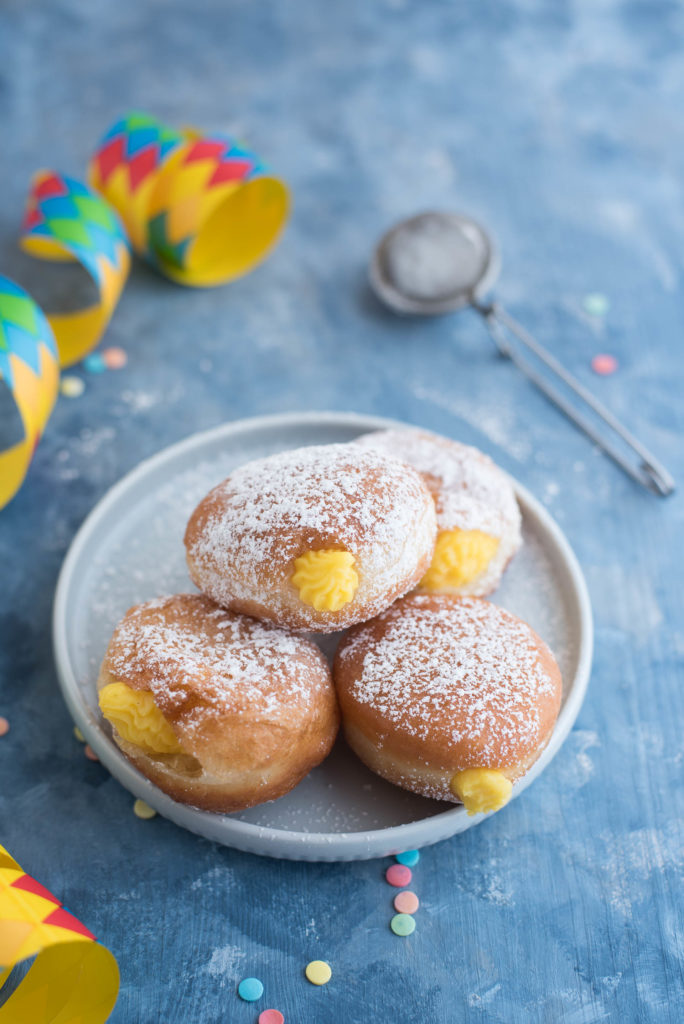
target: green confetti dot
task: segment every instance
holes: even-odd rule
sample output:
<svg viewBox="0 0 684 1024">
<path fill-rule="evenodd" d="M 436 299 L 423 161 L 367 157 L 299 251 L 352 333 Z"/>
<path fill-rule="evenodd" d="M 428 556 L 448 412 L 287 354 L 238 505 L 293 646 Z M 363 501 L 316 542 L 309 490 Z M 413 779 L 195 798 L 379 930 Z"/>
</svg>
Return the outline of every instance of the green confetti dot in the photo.
<svg viewBox="0 0 684 1024">
<path fill-rule="evenodd" d="M 403 937 L 412 934 L 416 927 L 415 919 L 410 915 L 403 913 L 399 913 L 392 918 L 390 924 L 391 930 L 397 935 Z"/>
<path fill-rule="evenodd" d="M 591 293 L 586 295 L 583 301 L 584 310 L 590 315 L 596 317 L 604 317 L 610 309 L 610 300 L 604 294 L 598 293 Z"/>
</svg>

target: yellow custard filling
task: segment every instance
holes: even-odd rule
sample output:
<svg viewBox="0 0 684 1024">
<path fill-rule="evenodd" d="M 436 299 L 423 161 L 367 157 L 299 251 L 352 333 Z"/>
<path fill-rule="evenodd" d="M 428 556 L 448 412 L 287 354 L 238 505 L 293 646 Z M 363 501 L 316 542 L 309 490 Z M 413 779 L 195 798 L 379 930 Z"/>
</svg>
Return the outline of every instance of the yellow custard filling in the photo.
<svg viewBox="0 0 684 1024">
<path fill-rule="evenodd" d="M 359 579 L 354 567 L 354 556 L 349 552 L 337 550 L 312 550 L 295 559 L 295 571 L 292 577 L 292 582 L 299 591 L 300 600 L 318 611 L 338 611 L 351 601 L 358 587 Z"/>
<path fill-rule="evenodd" d="M 421 589 L 437 592 L 461 587 L 473 581 L 484 572 L 499 547 L 499 539 L 478 530 L 465 530 L 455 529 L 442 531 L 438 535 L 431 565 L 420 584 Z"/>
<path fill-rule="evenodd" d="M 147 691 L 135 690 L 121 682 L 114 682 L 105 686 L 99 693 L 99 705 L 103 715 L 114 727 L 122 739 L 153 753 L 167 754 L 180 753 L 182 749 L 174 732 L 154 702 L 152 694 Z"/>
<path fill-rule="evenodd" d="M 450 787 L 455 796 L 463 803 L 469 815 L 492 812 L 500 809 L 509 801 L 512 791 L 512 782 L 498 770 L 485 768 L 470 768 L 457 773 L 451 780 Z"/>
</svg>

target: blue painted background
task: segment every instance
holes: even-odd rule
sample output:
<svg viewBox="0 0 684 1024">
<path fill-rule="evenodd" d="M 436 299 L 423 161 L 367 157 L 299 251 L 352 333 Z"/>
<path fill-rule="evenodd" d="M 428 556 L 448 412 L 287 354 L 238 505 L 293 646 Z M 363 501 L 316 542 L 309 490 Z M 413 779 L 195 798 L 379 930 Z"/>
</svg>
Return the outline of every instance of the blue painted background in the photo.
<svg viewBox="0 0 684 1024">
<path fill-rule="evenodd" d="M 2 129 L 0 267 L 45 301 L 64 295 L 65 279 L 17 254 L 14 242 L 29 176 L 46 164 L 78 176 L 101 130 L 128 107 L 241 135 L 292 183 L 296 208 L 285 239 L 267 264 L 239 283 L 214 291 L 184 292 L 137 265 L 105 340 L 129 352 L 126 370 L 88 377 L 83 398 L 59 401 L 21 493 L 0 516 L 0 710 L 13 728 L 0 742 L 0 836 L 22 865 L 63 899 L 116 954 L 123 978 L 113 1024 L 253 1024 L 258 1013 L 234 995 L 237 979 L 255 973 L 289 1024 L 604 1022 L 681 1021 L 683 948 L 682 497 L 651 498 L 594 451 L 493 349 L 474 313 L 427 322 L 399 321 L 379 309 L 365 287 L 366 262 L 375 237 L 397 218 L 432 205 L 466 209 L 496 230 L 505 260 L 498 295 L 663 458 L 683 486 L 684 5 L 660 0 L 548 0 L 277 2 L 7 2 L 0 12 L 0 122 Z M 524 797 L 477 829 L 424 852 L 414 878 L 422 903 L 415 935 L 402 941 L 388 931 L 391 895 L 381 862 L 314 866 L 264 860 L 214 846 L 162 820 L 137 821 L 130 796 L 98 765 L 86 762 L 58 693 L 50 648 L 50 605 L 59 566 L 73 533 L 98 498 L 139 459 L 199 429 L 249 414 L 313 408 L 350 409 L 403 418 L 482 446 L 545 501 L 565 530 L 587 574 L 596 616 L 597 650 L 588 700 L 563 751 Z M 330 960 L 334 981 L 320 991 L 305 983 L 301 968 L 314 956 Z M 610 378 L 594 377 L 588 363 L 601 350 L 617 355 L 621 368 Z M 611 299 L 605 319 L 587 316 L 582 299 L 594 291 Z M 82 287 L 66 278 L 69 300 Z"/>
</svg>

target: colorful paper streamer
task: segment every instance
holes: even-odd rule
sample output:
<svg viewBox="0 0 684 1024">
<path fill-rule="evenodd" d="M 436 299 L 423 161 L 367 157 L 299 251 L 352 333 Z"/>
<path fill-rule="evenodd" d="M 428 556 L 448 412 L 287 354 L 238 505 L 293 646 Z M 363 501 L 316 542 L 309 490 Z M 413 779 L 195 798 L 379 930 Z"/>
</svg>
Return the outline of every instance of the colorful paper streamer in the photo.
<svg viewBox="0 0 684 1024">
<path fill-rule="evenodd" d="M 116 1003 L 119 989 L 119 972 L 115 958 L 80 921 L 65 909 L 60 901 L 39 883 L 24 872 L 4 847 L 0 846 L 0 1003 L 2 999 L 1 990 L 13 967 L 23 961 L 35 957 L 28 973 L 0 1009 L 0 1024 L 104 1024 Z"/>
<path fill-rule="evenodd" d="M 130 267 L 130 253 L 127 238 L 118 216 L 101 196 L 82 183 L 50 171 L 41 171 L 34 177 L 29 194 L 20 243 L 24 250 L 39 258 L 60 261 L 76 261 L 87 271 L 97 288 L 98 300 L 87 308 L 68 313 L 56 313 L 46 316 L 27 292 L 7 278 L 0 275 L 0 379 L 4 380 L 16 404 L 24 430 L 24 438 L 0 453 L 0 509 L 9 502 L 20 487 L 54 404 L 58 388 L 59 366 L 67 366 L 82 359 L 100 340 L 119 298 Z"/>
<path fill-rule="evenodd" d="M 24 438 L 0 453 L 0 509 L 8 502 L 20 487 L 54 404 L 58 390 L 59 366 L 56 341 L 48 320 L 28 293 L 8 279 L 0 275 L 0 376 L 6 383 L 15 401 L 23 426 Z"/>
<path fill-rule="evenodd" d="M 286 185 L 271 173 L 258 156 L 228 136 L 201 134 L 193 130 L 175 130 L 147 114 L 134 112 L 116 122 L 103 138 L 89 166 L 89 181 L 121 215 L 135 251 L 173 281 L 190 286 L 212 286 L 228 282 L 250 271 L 265 258 L 279 237 L 289 214 L 289 194 Z"/>
<path fill-rule="evenodd" d="M 49 314 L 48 318 L 56 339 L 61 366 L 68 366 L 80 361 L 99 341 L 110 319 L 128 275 L 130 264 L 130 255 L 127 237 L 117 214 L 98 194 L 79 181 L 48 171 L 41 171 L 34 177 L 28 199 L 22 232 L 21 247 L 36 257 L 60 261 L 77 261 L 90 275 L 98 291 L 98 301 L 91 307 L 72 313 Z"/>
</svg>

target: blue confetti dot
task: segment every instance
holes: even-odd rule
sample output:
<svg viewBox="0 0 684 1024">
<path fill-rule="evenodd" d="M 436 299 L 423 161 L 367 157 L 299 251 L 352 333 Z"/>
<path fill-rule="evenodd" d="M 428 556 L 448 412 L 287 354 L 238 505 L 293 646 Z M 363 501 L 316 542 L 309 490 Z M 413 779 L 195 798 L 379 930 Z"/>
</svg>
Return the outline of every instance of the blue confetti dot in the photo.
<svg viewBox="0 0 684 1024">
<path fill-rule="evenodd" d="M 418 850 L 412 850 L 397 854 L 395 859 L 400 863 L 408 867 L 412 867 L 416 865 L 420 859 L 420 854 Z"/>
<path fill-rule="evenodd" d="M 239 983 L 238 990 L 238 994 L 243 1001 L 252 1002 L 257 1001 L 263 995 L 264 987 L 260 979 L 249 977 L 244 979 Z"/>
<path fill-rule="evenodd" d="M 106 364 L 102 356 L 98 353 L 90 353 L 83 361 L 83 366 L 87 372 L 96 374 L 103 373 L 106 369 Z"/>
</svg>

